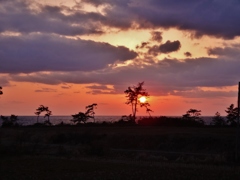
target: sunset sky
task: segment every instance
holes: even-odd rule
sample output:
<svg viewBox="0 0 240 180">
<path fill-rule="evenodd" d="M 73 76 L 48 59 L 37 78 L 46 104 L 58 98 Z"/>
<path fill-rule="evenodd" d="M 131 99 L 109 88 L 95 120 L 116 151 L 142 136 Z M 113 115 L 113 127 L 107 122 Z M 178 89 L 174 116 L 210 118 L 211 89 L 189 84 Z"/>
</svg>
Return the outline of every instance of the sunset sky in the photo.
<svg viewBox="0 0 240 180">
<path fill-rule="evenodd" d="M 35 109 L 41 104 L 49 107 L 55 115 L 70 115 L 84 110 L 85 106 L 93 103 L 97 103 L 96 115 L 127 115 L 131 113 L 131 107 L 125 104 L 126 100 L 124 93 L 128 86 L 132 86 L 144 81 L 144 87 L 150 95 L 149 102 L 154 115 L 183 115 L 190 108 L 202 110 L 202 115 L 214 115 L 217 111 L 226 116 L 225 109 L 232 103 L 236 105 L 237 99 L 238 83 L 240 79 L 240 1 L 236 0 L 145 0 L 13 0 L 9 1 L 0 0 L 0 83 L 3 93 L 0 98 L 0 115 L 34 115 Z M 144 109 L 137 114 L 145 115 Z"/>
</svg>

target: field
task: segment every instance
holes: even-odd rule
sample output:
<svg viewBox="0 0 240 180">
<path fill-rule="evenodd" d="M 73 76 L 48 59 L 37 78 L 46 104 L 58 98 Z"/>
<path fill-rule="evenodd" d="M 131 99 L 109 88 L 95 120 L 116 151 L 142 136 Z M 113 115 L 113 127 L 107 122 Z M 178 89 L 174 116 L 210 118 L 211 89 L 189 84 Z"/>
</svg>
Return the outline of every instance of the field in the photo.
<svg viewBox="0 0 240 180">
<path fill-rule="evenodd" d="M 1 179 L 107 179 L 171 179 L 237 179 L 240 175 L 240 166 L 234 161 L 236 138 L 236 128 L 190 127 L 138 127 L 134 126 L 116 127 L 82 127 L 73 126 L 69 127 L 34 127 L 0 128 L 0 156 L 1 160 L 0 169 Z"/>
</svg>

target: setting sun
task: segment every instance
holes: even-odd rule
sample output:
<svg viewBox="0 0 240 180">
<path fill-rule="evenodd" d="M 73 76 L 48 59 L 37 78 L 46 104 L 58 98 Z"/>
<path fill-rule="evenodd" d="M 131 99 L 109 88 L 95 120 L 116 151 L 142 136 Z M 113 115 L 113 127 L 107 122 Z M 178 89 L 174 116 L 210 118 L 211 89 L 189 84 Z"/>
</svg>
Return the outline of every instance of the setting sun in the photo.
<svg viewBox="0 0 240 180">
<path fill-rule="evenodd" d="M 139 99 L 141 103 L 145 103 L 146 101 L 146 97 L 144 96 L 140 97 Z"/>
</svg>

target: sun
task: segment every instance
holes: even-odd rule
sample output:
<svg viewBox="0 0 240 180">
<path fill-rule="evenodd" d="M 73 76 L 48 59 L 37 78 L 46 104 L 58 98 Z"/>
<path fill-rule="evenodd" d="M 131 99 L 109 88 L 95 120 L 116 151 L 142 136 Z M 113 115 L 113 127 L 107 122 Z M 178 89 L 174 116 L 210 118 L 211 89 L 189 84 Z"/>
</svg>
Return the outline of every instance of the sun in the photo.
<svg viewBox="0 0 240 180">
<path fill-rule="evenodd" d="M 146 102 L 146 98 L 147 97 L 143 96 L 139 98 L 139 100 L 141 103 L 145 103 Z"/>
</svg>

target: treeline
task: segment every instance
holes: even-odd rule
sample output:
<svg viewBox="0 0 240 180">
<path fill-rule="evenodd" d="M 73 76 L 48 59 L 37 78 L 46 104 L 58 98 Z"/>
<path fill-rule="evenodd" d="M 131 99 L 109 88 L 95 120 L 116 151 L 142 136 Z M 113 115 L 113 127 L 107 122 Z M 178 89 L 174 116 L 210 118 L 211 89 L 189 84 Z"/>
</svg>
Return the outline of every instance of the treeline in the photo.
<svg viewBox="0 0 240 180">
<path fill-rule="evenodd" d="M 95 110 L 98 104 L 94 103 L 89 105 L 85 107 L 85 111 L 74 114 L 70 120 L 75 125 L 95 125 L 128 125 L 151 126 L 203 126 L 207 125 L 201 117 L 201 110 L 194 109 L 190 109 L 181 117 L 168 117 L 164 116 L 156 117 L 152 117 L 150 113 L 153 110 L 149 109 L 150 104 L 146 100 L 149 96 L 148 92 L 143 88 L 144 81 L 136 85 L 138 86 L 129 87 L 124 92 L 126 95 L 127 100 L 126 104 L 131 106 L 132 112 L 129 116 L 123 116 L 119 121 L 113 122 L 104 122 L 100 123 L 95 121 Z M 216 112 L 214 116 L 211 121 L 210 125 L 215 126 L 237 126 L 238 122 L 239 115 L 238 111 L 238 107 L 234 107 L 234 104 L 232 104 L 224 111 L 228 114 L 224 119 L 219 112 Z M 34 126 L 52 126 L 50 119 L 52 112 L 47 106 L 41 105 L 36 109 L 35 115 L 37 115 L 37 120 Z M 2 127 L 14 127 L 21 126 L 18 122 L 18 117 L 12 114 L 10 117 L 1 116 L 2 122 Z M 144 107 L 149 115 L 148 117 L 141 118 L 137 120 L 137 116 L 136 115 L 137 111 L 137 107 Z M 44 118 L 48 119 L 41 123 L 38 120 L 41 113 L 45 113 Z M 63 122 L 59 124 L 59 126 L 72 125 L 69 123 Z M 1 86 L 0 88 L 0 95 L 3 94 Z M 93 122 L 89 123 L 88 120 L 93 119 Z"/>
<path fill-rule="evenodd" d="M 69 120 L 75 124 L 63 122 L 54 126 L 69 126 L 73 125 L 84 126 L 110 126 L 114 125 L 127 126 L 131 125 L 142 126 L 179 126 L 179 127 L 183 126 L 198 127 L 207 126 L 207 125 L 220 127 L 227 126 L 233 126 L 231 127 L 237 126 L 238 120 L 238 108 L 232 104 L 224 111 L 227 113 L 227 117 L 222 117 L 220 113 L 216 112 L 212 118 L 210 124 L 206 124 L 206 123 L 201 116 L 201 110 L 194 109 L 190 109 L 181 117 L 169 117 L 165 116 L 155 117 L 144 117 L 137 120 L 139 121 L 135 121 L 135 117 L 130 114 L 129 116 L 123 116 L 120 120 L 113 122 L 95 122 L 95 113 L 94 109 L 98 106 L 95 102 L 93 104 L 86 106 L 86 112 L 80 112 L 76 114 L 72 115 L 72 119 Z M 50 121 L 50 116 L 52 115 L 52 111 L 50 111 L 48 107 L 41 105 L 36 109 L 35 115 L 37 115 L 36 121 L 37 122 L 30 126 L 52 126 L 52 123 Z M 17 127 L 22 125 L 18 123 L 18 116 L 14 115 L 9 116 L 11 117 L 1 116 L 2 122 L 2 127 Z M 44 118 L 48 117 L 47 120 L 43 122 L 39 122 L 38 120 L 41 113 L 45 113 Z M 88 122 L 89 118 L 93 120 L 93 122 Z"/>
</svg>

